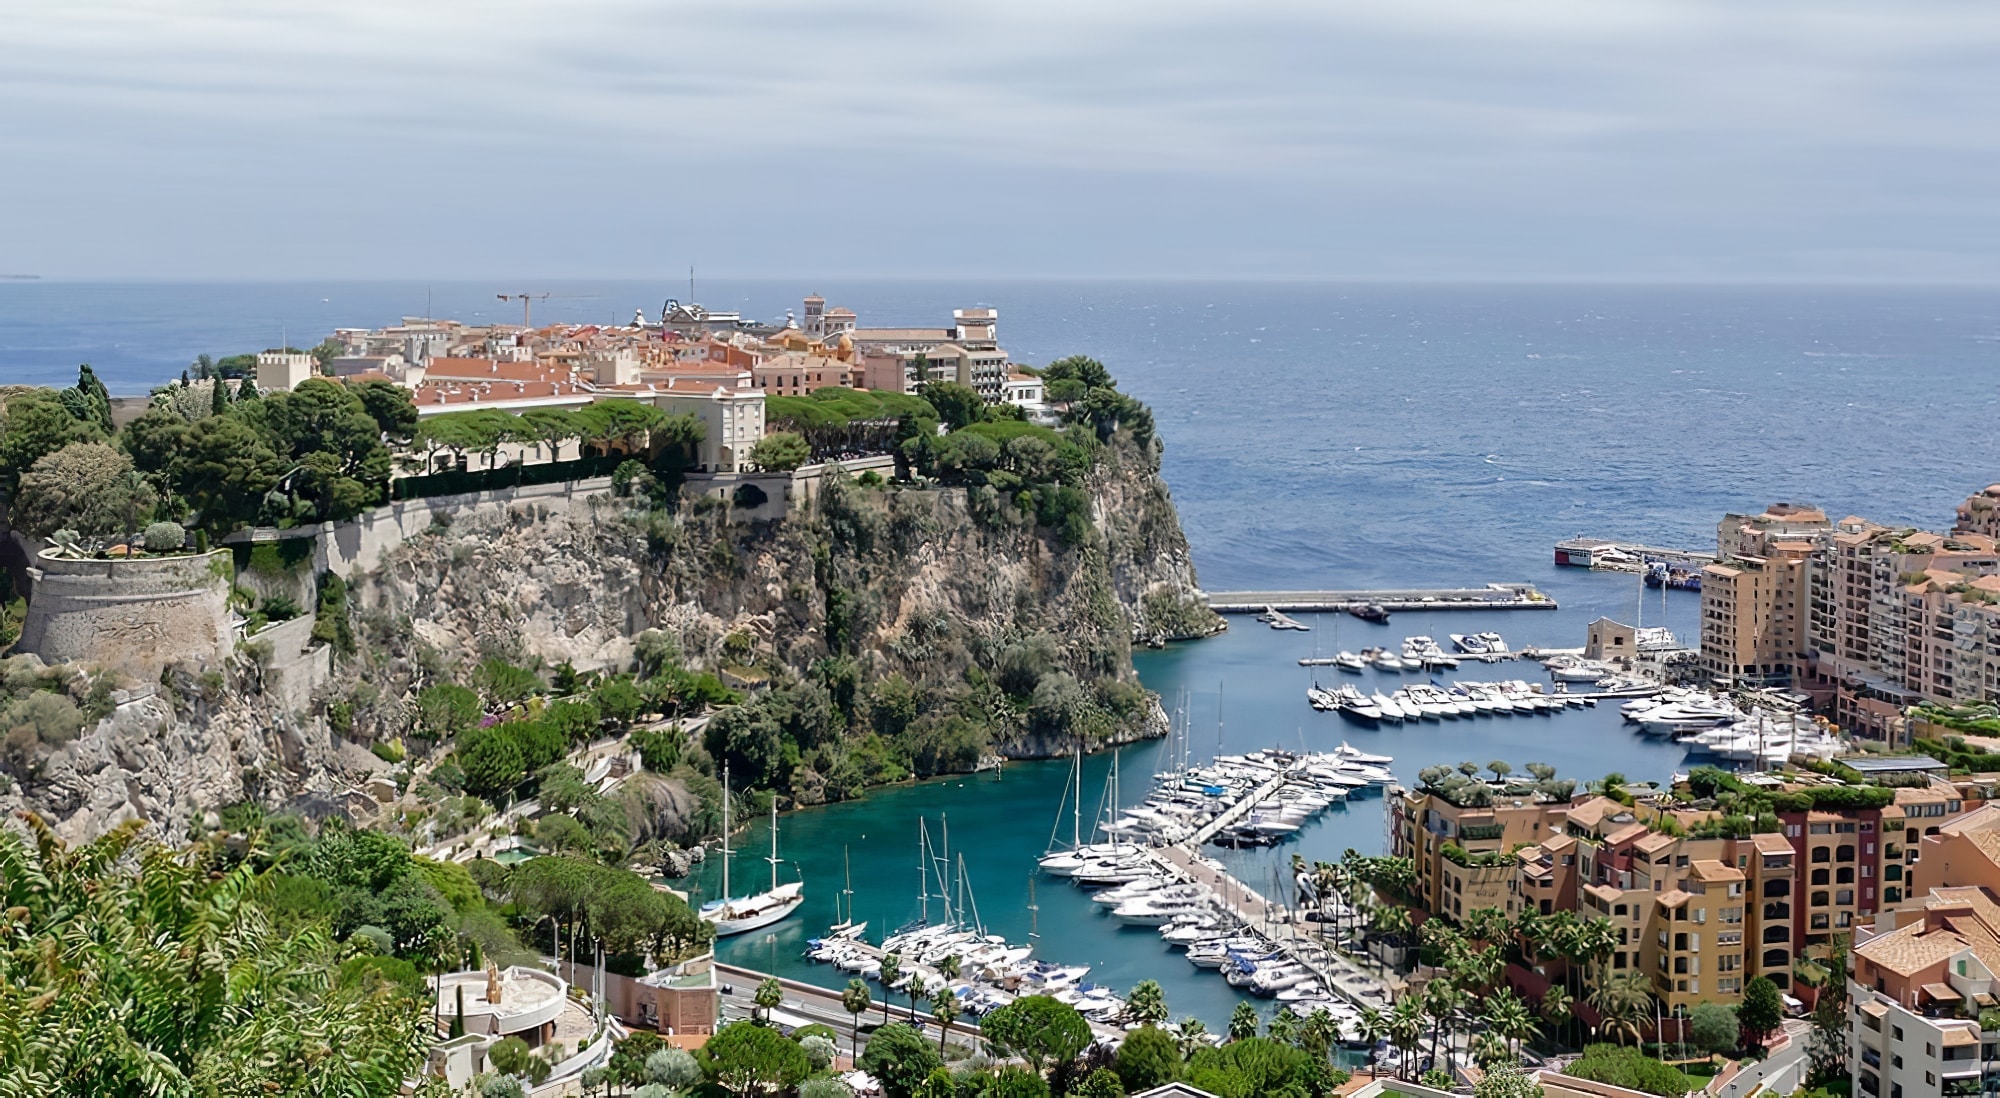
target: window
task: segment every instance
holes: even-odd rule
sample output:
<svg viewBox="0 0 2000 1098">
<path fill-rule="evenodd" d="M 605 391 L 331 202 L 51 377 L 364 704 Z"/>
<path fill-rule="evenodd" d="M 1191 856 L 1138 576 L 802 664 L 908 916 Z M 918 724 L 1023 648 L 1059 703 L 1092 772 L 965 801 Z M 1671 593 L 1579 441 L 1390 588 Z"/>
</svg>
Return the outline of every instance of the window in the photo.
<svg viewBox="0 0 2000 1098">
<path fill-rule="evenodd" d="M 1824 868 L 1812 870 L 1810 874 L 1810 883 L 1815 886 L 1824 886 L 1829 884 L 1829 871 Z"/>
</svg>

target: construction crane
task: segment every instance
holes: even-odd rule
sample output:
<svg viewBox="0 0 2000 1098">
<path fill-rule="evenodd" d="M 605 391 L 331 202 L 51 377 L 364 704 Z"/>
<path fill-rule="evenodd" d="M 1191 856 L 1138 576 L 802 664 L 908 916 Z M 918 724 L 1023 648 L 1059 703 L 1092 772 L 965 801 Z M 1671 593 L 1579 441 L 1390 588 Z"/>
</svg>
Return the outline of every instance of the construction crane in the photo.
<svg viewBox="0 0 2000 1098">
<path fill-rule="evenodd" d="M 519 300 L 523 308 L 523 326 L 532 329 L 531 316 L 531 309 L 532 301 L 536 299 L 545 300 L 552 296 L 548 293 L 534 294 L 525 293 L 513 294 L 503 294 L 495 294 L 499 300 L 506 301 Z"/>
</svg>

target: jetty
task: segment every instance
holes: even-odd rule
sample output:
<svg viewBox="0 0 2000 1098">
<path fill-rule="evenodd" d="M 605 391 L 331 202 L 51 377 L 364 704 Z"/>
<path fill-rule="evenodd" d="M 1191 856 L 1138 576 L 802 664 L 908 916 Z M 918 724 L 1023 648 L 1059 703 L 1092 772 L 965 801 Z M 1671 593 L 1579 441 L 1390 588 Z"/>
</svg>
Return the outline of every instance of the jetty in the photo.
<svg viewBox="0 0 2000 1098">
<path fill-rule="evenodd" d="M 1263 614 L 1343 612 L 1355 606 L 1376 605 L 1393 612 L 1444 610 L 1556 610 L 1559 604 L 1528 583 L 1493 583 L 1477 588 L 1373 590 L 1224 591 L 1203 593 L 1209 609 L 1219 614 Z"/>
<path fill-rule="evenodd" d="M 1557 543 L 1554 547 L 1554 564 L 1566 566 L 1631 570 L 1628 566 L 1647 560 L 1688 565 L 1696 567 L 1717 562 L 1717 557 L 1714 551 L 1678 549 L 1594 537 L 1576 536 Z"/>
</svg>

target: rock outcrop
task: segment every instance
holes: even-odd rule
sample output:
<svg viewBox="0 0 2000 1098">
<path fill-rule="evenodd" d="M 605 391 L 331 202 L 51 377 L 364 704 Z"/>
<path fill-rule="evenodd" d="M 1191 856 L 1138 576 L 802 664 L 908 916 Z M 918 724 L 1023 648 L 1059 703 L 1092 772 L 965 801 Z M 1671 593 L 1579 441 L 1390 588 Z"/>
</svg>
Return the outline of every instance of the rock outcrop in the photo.
<svg viewBox="0 0 2000 1098">
<path fill-rule="evenodd" d="M 248 798 L 271 805 L 334 804 L 383 764 L 365 745 L 406 733 L 414 691 L 440 675 L 490 657 L 586 670 L 629 667 L 635 634 L 652 627 L 677 636 L 687 661 L 748 684 L 809 675 L 829 660 L 849 661 L 863 684 L 896 674 L 923 690 L 964 691 L 1008 660 L 1036 662 L 1050 700 L 995 708 L 993 749 L 1017 756 L 1066 752 L 1079 736 L 1100 743 L 1161 733 L 1165 723 L 1156 701 L 1138 689 L 1131 648 L 1218 632 L 1222 624 L 1200 601 L 1187 544 L 1151 449 L 1116 443 L 1104 447 L 1088 484 L 1093 529 L 1068 538 L 991 489 L 917 489 L 835 480 L 813 505 L 774 523 L 738 523 L 725 501 L 686 499 L 677 514 L 642 510 L 608 494 L 561 509 L 505 500 L 461 512 L 389 552 L 372 572 L 346 577 L 357 646 L 306 708 L 289 709 L 261 683 L 255 653 L 239 653 L 217 668 L 170 671 L 156 695 L 133 701 L 56 752 L 0 800 L 40 810 L 81 838 L 136 814 L 177 832 L 204 812 Z M 1041 710 L 1060 710 L 1065 689 L 1084 699 L 1120 698 L 1109 720 L 1071 729 Z"/>
</svg>

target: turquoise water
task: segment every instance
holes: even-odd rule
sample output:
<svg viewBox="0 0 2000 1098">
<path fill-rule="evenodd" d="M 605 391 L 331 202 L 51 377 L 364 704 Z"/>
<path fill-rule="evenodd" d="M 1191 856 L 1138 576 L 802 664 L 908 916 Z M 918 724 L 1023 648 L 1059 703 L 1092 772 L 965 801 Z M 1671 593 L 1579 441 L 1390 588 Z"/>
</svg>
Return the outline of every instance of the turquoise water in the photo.
<svg viewBox="0 0 2000 1098">
<path fill-rule="evenodd" d="M 1041 957 L 1093 966 L 1092 979 L 1124 991 L 1143 978 L 1159 979 L 1177 1017 L 1192 1013 L 1214 1027 L 1223 1024 L 1240 996 L 1213 973 L 1196 969 L 1147 929 L 1120 927 L 1070 884 L 1045 877 L 1034 883 L 1035 913 L 1027 910 L 1031 875 L 1054 830 L 1068 836 L 1069 816 L 1057 817 L 1071 765 L 1068 761 L 1012 763 L 999 773 L 878 790 L 866 800 L 793 813 L 780 819 L 784 880 L 802 873 L 808 898 L 796 916 L 773 928 L 725 940 L 718 950 L 724 960 L 832 987 L 844 986 L 846 975 L 802 958 L 805 942 L 837 919 L 845 855 L 852 863 L 855 916 L 869 921 L 869 939 L 921 915 L 917 844 L 920 819 L 940 846 L 948 824 L 953 862 L 962 854 L 980 915 L 989 931 L 1023 942 L 1034 929 Z M 1195 758 L 1268 746 L 1329 750 L 1344 740 L 1371 752 L 1394 755 L 1396 774 L 1407 779 L 1431 763 L 1545 761 L 1581 781 L 1616 769 L 1635 777 L 1665 778 L 1683 760 L 1681 749 L 1630 732 L 1612 706 L 1547 716 L 1494 717 L 1364 728 L 1336 715 L 1314 713 L 1303 697 L 1313 672 L 1295 663 L 1314 649 L 1311 633 L 1281 633 L 1239 617 L 1223 637 L 1140 653 L 1135 661 L 1146 684 L 1171 704 L 1186 691 Z M 1350 846 L 1369 854 L 1384 850 L 1386 835 L 1383 796 L 1373 791 L 1331 811 L 1280 847 L 1240 851 L 1211 850 L 1241 879 L 1268 896 L 1291 853 L 1332 860 Z M 1570 644 L 1580 611 L 1399 615 L 1387 629 L 1343 619 L 1341 645 L 1359 648 L 1366 638 L 1499 629 L 1514 643 Z M 1165 740 L 1122 749 L 1120 802 L 1140 800 L 1165 762 Z M 767 884 L 768 828 L 759 822 L 742 835 L 732 883 L 737 892 Z M 1085 825 L 1100 804 L 1113 758 L 1101 754 L 1084 761 Z M 1531 664 L 1505 664 L 1462 671 L 1460 678 L 1530 678 Z M 712 898 L 721 881 L 714 863 L 690 881 L 699 898 Z M 1223 711 L 1219 738 L 1215 720 L 1219 692 Z M 1332 642 L 1333 617 L 1322 624 Z M 1326 681 L 1342 673 L 1321 668 Z"/>
</svg>

